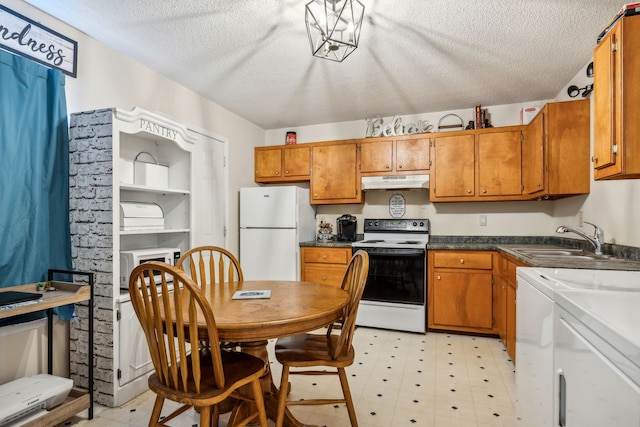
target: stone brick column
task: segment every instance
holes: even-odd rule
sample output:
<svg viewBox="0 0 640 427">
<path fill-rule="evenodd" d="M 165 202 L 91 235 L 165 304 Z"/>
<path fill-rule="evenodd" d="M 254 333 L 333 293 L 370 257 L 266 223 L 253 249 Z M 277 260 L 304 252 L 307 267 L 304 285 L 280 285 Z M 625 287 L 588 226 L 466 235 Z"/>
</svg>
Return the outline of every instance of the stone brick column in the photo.
<svg viewBox="0 0 640 427">
<path fill-rule="evenodd" d="M 112 282 L 113 274 L 113 143 L 112 108 L 72 114 L 70 118 L 70 220 L 73 269 L 95 272 L 94 305 L 94 352 L 95 356 L 94 377 L 94 396 L 97 403 L 108 406 L 114 406 L 114 383 L 116 379 L 116 369 L 114 365 L 114 287 Z M 87 303 L 76 304 L 77 318 L 70 323 L 70 375 L 76 384 L 83 386 L 87 385 L 88 365 L 88 316 Z"/>
</svg>

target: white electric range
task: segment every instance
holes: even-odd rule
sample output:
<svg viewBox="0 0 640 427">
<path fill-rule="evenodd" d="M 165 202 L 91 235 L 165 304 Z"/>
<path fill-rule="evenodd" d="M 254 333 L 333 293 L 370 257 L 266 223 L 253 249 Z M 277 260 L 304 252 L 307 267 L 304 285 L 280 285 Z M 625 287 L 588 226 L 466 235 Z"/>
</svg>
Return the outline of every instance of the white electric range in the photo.
<svg viewBox="0 0 640 427">
<path fill-rule="evenodd" d="M 356 325 L 423 333 L 426 333 L 426 306 L 427 266 L 426 247 L 429 240 L 429 219 L 364 219 L 364 240 L 353 242 L 352 247 L 353 252 L 363 248 L 369 255 L 369 274 L 358 312 Z"/>
</svg>

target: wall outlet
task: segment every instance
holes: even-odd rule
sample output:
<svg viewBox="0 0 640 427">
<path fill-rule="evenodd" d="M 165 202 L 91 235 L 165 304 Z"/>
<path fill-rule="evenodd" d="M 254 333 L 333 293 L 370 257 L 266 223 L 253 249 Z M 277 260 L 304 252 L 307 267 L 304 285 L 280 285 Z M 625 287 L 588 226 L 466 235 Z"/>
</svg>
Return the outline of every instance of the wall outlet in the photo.
<svg viewBox="0 0 640 427">
<path fill-rule="evenodd" d="M 584 212 L 580 211 L 578 213 L 578 223 L 579 227 L 583 227 L 584 223 L 583 218 L 583 213 Z"/>
<path fill-rule="evenodd" d="M 487 216 L 485 215 L 480 215 L 480 226 L 487 226 Z"/>
</svg>

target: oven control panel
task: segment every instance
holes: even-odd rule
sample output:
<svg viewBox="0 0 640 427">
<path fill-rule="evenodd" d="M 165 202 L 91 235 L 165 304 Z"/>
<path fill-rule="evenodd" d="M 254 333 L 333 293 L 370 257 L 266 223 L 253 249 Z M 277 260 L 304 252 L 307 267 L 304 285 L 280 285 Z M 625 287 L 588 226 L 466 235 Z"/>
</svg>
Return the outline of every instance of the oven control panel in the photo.
<svg viewBox="0 0 640 427">
<path fill-rule="evenodd" d="M 364 219 L 364 233 L 379 232 L 408 233 L 429 233 L 429 219 Z"/>
</svg>

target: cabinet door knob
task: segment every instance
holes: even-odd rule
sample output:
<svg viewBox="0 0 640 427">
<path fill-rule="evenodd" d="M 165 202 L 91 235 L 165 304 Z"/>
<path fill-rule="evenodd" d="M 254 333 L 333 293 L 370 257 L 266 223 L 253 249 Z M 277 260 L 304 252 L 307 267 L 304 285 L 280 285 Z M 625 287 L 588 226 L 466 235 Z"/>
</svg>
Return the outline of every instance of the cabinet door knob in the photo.
<svg viewBox="0 0 640 427">
<path fill-rule="evenodd" d="M 401 164 L 397 167 L 400 169 L 404 168 L 403 167 L 403 165 Z"/>
<path fill-rule="evenodd" d="M 471 189 L 467 189 L 467 193 L 471 193 L 472 190 Z"/>
<path fill-rule="evenodd" d="M 322 256 L 323 259 L 327 259 L 327 255 L 326 254 Z"/>
<path fill-rule="evenodd" d="M 386 170 L 387 169 L 390 169 L 390 165 L 386 164 L 388 165 L 385 165 Z"/>
<path fill-rule="evenodd" d="M 436 278 L 437 280 L 441 280 L 441 276 L 439 275 L 437 275 Z"/>
<path fill-rule="evenodd" d="M 464 264 L 464 259 L 460 259 L 460 264 Z"/>
<path fill-rule="evenodd" d="M 482 190 L 483 193 L 487 193 L 487 190 L 485 189 Z"/>
<path fill-rule="evenodd" d="M 279 175 L 281 173 L 279 171 L 275 171 L 275 175 Z"/>
<path fill-rule="evenodd" d="M 285 174 L 287 174 L 288 176 L 289 172 L 288 170 L 287 170 L 285 170 Z"/>
<path fill-rule="evenodd" d="M 325 275 L 323 275 L 322 278 L 323 281 L 326 281 L 327 280 L 327 276 Z"/>
</svg>

